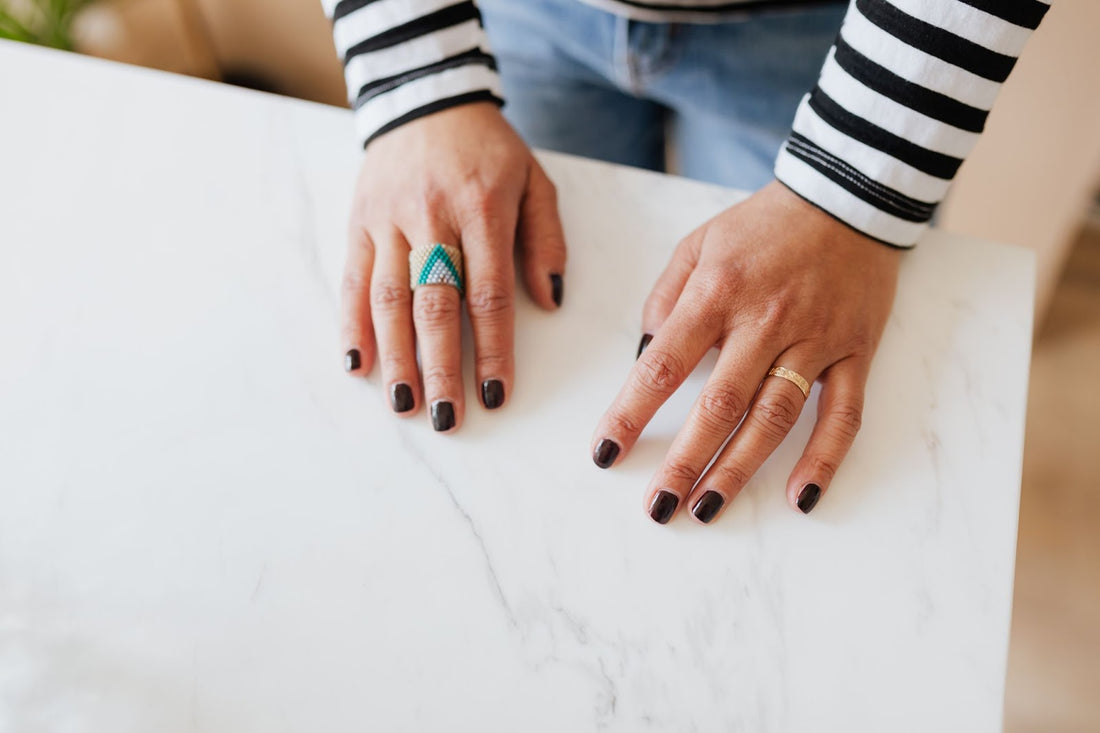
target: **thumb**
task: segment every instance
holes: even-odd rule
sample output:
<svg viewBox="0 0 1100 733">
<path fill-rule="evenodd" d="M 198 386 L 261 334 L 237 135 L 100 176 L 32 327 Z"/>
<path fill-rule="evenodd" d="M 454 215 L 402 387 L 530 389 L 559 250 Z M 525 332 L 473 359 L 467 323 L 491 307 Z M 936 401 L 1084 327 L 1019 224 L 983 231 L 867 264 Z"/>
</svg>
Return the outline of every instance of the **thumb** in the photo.
<svg viewBox="0 0 1100 733">
<path fill-rule="evenodd" d="M 556 188 L 532 156 L 526 189 L 521 203 L 517 237 L 524 283 L 533 300 L 541 307 L 550 310 L 558 307 L 562 304 L 564 271 L 566 260 L 566 250 L 563 231 L 558 210 Z"/>
</svg>

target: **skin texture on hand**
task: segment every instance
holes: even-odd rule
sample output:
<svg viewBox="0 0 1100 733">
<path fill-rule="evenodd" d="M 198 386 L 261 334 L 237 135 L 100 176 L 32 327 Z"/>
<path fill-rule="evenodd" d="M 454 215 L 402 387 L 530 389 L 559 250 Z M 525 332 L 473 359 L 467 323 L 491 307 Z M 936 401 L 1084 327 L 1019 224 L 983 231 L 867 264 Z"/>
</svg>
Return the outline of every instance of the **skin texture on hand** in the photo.
<svg viewBox="0 0 1100 733">
<path fill-rule="evenodd" d="M 560 306 L 566 255 L 554 187 L 527 147 L 493 104 L 475 103 L 443 110 L 402 126 L 375 139 L 367 147 L 354 197 L 342 291 L 342 334 L 347 372 L 365 377 L 378 361 L 391 410 L 404 415 L 414 415 L 422 404 L 428 404 L 434 429 L 443 432 L 459 428 L 465 410 L 461 363 L 461 298 L 456 287 L 437 284 L 410 289 L 409 249 L 439 243 L 462 248 L 465 266 L 466 306 L 474 334 L 476 377 L 484 408 L 502 407 L 513 387 L 514 256 L 520 255 L 525 286 L 536 303 L 547 310 Z"/>
<path fill-rule="evenodd" d="M 637 360 L 625 384 L 597 426 L 592 445 L 594 461 L 604 469 L 629 452 L 647 423 L 712 347 L 720 348 L 718 362 L 645 494 L 645 509 L 656 522 L 665 523 L 686 507 L 699 521 L 708 522 L 720 515 L 796 423 L 806 399 L 797 385 L 783 378 L 765 375 L 775 365 L 793 369 L 811 383 L 821 381 L 817 420 L 805 450 L 790 475 L 786 491 L 790 505 L 808 513 L 825 492 L 860 429 L 865 386 L 873 356 L 892 308 L 903 251 L 866 238 L 803 200 L 776 181 L 713 218 L 682 240 L 644 306 L 643 331 L 652 338 Z M 732 432 L 732 437 L 710 470 L 703 471 Z"/>
</svg>

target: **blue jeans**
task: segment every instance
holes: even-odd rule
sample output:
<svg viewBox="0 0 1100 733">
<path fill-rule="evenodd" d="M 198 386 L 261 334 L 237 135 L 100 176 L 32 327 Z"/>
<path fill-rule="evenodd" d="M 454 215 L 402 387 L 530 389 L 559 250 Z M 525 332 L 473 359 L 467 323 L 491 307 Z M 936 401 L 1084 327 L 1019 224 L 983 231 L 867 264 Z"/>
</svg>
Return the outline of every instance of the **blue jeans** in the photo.
<svg viewBox="0 0 1100 733">
<path fill-rule="evenodd" d="M 795 10 L 755 10 L 744 19 L 714 24 L 675 24 L 632 21 L 571 0 L 479 0 L 485 25 L 499 64 L 506 101 L 504 113 L 530 145 L 655 170 L 666 170 L 666 150 L 673 149 L 677 172 L 692 178 L 753 191 L 771 180 L 774 160 L 789 131 L 800 99 L 815 84 L 822 63 L 839 30 L 848 3 L 841 1 Z"/>
</svg>

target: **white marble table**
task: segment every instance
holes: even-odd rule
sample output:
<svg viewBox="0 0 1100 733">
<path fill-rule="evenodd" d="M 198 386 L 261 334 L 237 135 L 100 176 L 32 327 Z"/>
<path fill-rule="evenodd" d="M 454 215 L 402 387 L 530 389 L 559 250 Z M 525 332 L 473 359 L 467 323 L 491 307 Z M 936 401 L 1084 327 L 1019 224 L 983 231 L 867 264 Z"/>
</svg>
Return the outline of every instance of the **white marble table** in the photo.
<svg viewBox="0 0 1100 733">
<path fill-rule="evenodd" d="M 701 383 L 699 375 L 679 393 L 621 468 L 601 473 L 587 456 L 591 429 L 633 362 L 643 296 L 678 238 L 739 194 L 680 180 L 552 155 L 543 158 L 560 191 L 571 257 L 564 310 L 549 316 L 520 299 L 515 398 L 498 415 L 471 408 L 465 428 L 450 438 L 386 413 L 377 383 L 343 375 L 334 312 L 351 186 L 357 165 L 351 120 L 345 111 L 0 42 L 0 350 L 0 729 L 3 733 L 366 731 L 996 731 L 1000 728 L 1011 597 L 1031 320 L 1033 258 L 1028 251 L 934 233 L 906 258 L 898 298 L 871 375 L 863 430 L 829 494 L 809 517 L 786 506 L 783 484 L 812 426 L 817 389 L 796 429 L 719 522 L 706 528 L 683 519 L 661 528 L 642 512 L 642 490 Z M 598 276 L 629 251 L 636 271 L 607 289 Z"/>
</svg>

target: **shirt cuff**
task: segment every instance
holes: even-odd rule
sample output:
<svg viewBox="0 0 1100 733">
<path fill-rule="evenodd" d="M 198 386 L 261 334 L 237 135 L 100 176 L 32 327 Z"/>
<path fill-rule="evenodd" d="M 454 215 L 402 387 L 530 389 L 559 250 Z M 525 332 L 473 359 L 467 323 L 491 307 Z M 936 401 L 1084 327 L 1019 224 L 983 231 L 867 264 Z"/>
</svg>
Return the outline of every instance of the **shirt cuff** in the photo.
<svg viewBox="0 0 1100 733">
<path fill-rule="evenodd" d="M 909 248 L 919 240 L 963 161 L 976 143 L 995 99 L 1032 30 L 1037 27 L 1049 5 L 1032 0 L 999 3 L 992 0 L 852 0 L 836 43 L 826 58 L 816 87 L 801 100 L 790 135 L 776 159 L 775 174 L 789 189 L 856 230 L 887 245 Z"/>
<path fill-rule="evenodd" d="M 344 63 L 349 103 L 354 111 L 356 134 L 364 146 L 380 135 L 423 116 L 466 103 L 481 102 L 503 103 L 499 76 L 476 5 L 471 1 L 455 3 L 451 0 L 325 0 L 326 10 L 333 21 L 333 33 L 337 51 Z"/>
</svg>

